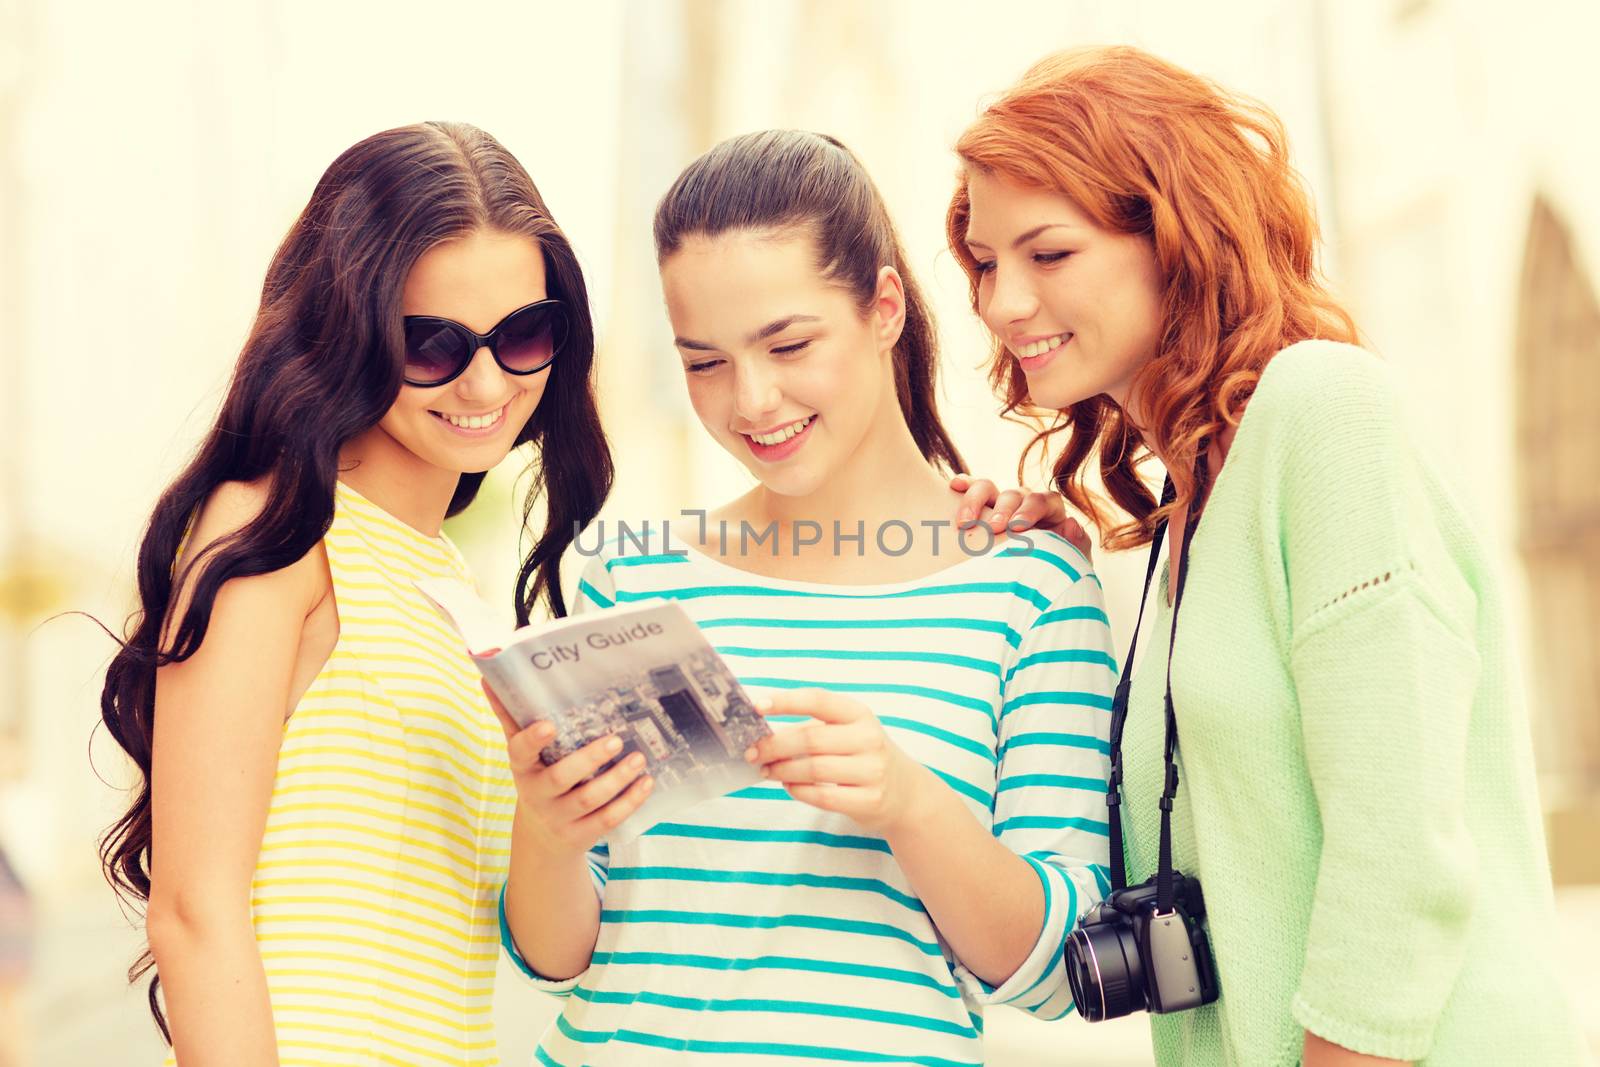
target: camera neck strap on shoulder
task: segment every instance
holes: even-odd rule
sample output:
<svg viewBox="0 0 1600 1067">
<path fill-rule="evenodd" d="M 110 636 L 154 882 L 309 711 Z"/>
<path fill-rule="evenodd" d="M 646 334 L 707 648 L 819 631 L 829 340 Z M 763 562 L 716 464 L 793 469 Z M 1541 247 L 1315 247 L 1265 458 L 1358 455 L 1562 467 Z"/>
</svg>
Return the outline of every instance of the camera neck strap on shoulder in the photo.
<svg viewBox="0 0 1600 1067">
<path fill-rule="evenodd" d="M 1176 764 L 1177 728 L 1172 693 L 1171 666 L 1178 616 L 1188 572 L 1188 556 L 1199 515 L 1199 505 L 1208 477 L 1207 442 L 1201 441 L 1195 467 L 1194 492 L 1187 506 L 1183 535 L 1177 551 L 1177 566 L 1173 592 L 1164 699 L 1165 727 L 1164 750 L 1165 773 L 1160 804 L 1160 835 L 1157 877 L 1157 910 L 1170 912 L 1176 895 L 1171 840 L 1171 816 L 1179 780 Z M 1120 812 L 1123 775 L 1122 740 L 1127 716 L 1137 642 L 1167 527 L 1163 518 L 1154 530 L 1137 622 L 1114 696 L 1110 729 L 1111 770 L 1107 795 L 1112 889 L 1121 890 L 1127 886 Z M 1165 506 L 1175 500 L 1176 492 L 1170 476 L 1165 483 L 1160 505 Z"/>
</svg>

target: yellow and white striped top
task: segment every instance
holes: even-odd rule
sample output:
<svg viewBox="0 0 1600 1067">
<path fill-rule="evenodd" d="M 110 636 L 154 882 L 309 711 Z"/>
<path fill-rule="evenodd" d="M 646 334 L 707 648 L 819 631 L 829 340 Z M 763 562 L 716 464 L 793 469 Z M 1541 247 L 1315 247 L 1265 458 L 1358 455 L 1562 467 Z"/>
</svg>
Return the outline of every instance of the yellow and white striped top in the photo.
<svg viewBox="0 0 1600 1067">
<path fill-rule="evenodd" d="M 412 583 L 423 576 L 473 581 L 457 549 L 446 537 L 430 538 L 396 519 L 340 482 L 326 548 L 341 625 L 335 649 L 287 722 L 252 897 L 254 927 L 267 975 L 282 1065 L 497 1064 L 491 1011 L 498 950 L 498 893 L 507 873 L 515 796 L 501 728 L 481 692 L 479 676 L 460 641 Z"/>
</svg>

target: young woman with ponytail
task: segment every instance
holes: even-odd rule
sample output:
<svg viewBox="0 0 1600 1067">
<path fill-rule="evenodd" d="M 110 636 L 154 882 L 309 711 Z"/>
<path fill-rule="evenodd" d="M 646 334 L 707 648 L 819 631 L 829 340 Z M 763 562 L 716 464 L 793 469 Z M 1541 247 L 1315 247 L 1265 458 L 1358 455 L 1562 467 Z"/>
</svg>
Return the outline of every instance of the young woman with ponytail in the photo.
<svg viewBox="0 0 1600 1067">
<path fill-rule="evenodd" d="M 104 681 L 103 721 L 144 776 L 132 807 L 105 838 L 102 857 L 114 887 L 145 909 L 149 949 L 130 976 L 151 971 L 150 1007 L 182 1066 L 496 1063 L 490 1003 L 496 957 L 496 900 L 508 861 L 514 793 L 499 727 L 466 654 L 412 585 L 419 576 L 470 577 L 440 524 L 472 503 L 485 472 L 521 444 L 534 450 L 528 509 L 543 496 L 548 516 L 518 576 L 514 610 L 525 621 L 541 599 L 563 613 L 557 562 L 576 528 L 594 517 L 611 483 L 610 459 L 591 393 L 592 330 L 584 282 L 571 248 L 523 168 L 487 133 L 462 124 L 428 123 L 382 132 L 350 148 L 330 166 L 269 266 L 259 311 L 218 418 L 192 462 L 160 499 L 138 552 L 140 615 Z"/>
<path fill-rule="evenodd" d="M 788 130 L 735 137 L 690 164 L 659 204 L 654 232 L 669 315 L 693 407 L 710 435 L 748 468 L 758 484 L 657 556 L 609 545 L 584 573 L 577 610 L 658 597 L 680 600 L 772 717 L 777 731 L 748 754 L 768 782 L 700 805 L 632 841 L 607 848 L 599 839 L 641 802 L 651 785 L 630 762 L 584 782 L 610 755 L 602 742 L 546 769 L 536 755 L 551 735 L 538 725 L 509 738 L 519 800 L 503 928 L 506 949 L 538 987 L 570 999 L 536 1054 L 542 1064 L 744 1063 L 776 1056 L 799 1062 L 981 1063 L 984 1007 L 1007 1003 L 1053 1019 L 1072 1008 L 1060 959 L 1064 936 L 1105 885 L 1105 723 L 1114 673 L 1098 583 L 1083 556 L 1051 533 L 1021 543 L 959 540 L 951 530 L 960 498 L 944 482 L 961 461 L 936 412 L 934 327 L 879 195 L 857 159 L 833 138 Z"/>
</svg>

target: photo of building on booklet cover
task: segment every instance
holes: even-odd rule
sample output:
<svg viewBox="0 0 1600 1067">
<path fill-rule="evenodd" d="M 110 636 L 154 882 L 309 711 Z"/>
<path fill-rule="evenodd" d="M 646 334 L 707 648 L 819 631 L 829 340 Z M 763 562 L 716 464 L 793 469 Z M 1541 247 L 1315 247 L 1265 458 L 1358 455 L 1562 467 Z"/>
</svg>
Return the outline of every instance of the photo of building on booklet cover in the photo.
<svg viewBox="0 0 1600 1067">
<path fill-rule="evenodd" d="M 623 740 L 623 748 L 607 767 L 638 751 L 646 759 L 646 771 L 665 789 L 695 780 L 711 768 L 742 759 L 743 751 L 765 733 L 763 720 L 718 654 L 707 650 L 673 662 L 647 667 L 621 678 L 588 703 L 562 712 L 560 737 L 585 738 L 614 734 Z"/>
</svg>

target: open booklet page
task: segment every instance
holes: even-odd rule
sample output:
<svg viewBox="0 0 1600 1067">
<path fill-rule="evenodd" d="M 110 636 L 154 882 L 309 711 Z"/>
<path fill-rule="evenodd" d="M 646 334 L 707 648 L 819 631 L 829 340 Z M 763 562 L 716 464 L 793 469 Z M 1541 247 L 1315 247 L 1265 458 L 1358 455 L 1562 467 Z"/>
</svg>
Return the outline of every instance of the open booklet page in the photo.
<svg viewBox="0 0 1600 1067">
<path fill-rule="evenodd" d="M 607 609 L 510 632 L 495 622 L 492 611 L 467 585 L 441 578 L 416 583 L 461 633 L 472 658 L 512 718 L 523 727 L 544 719 L 556 726 L 557 736 L 540 756 L 548 765 L 597 739 L 613 733 L 623 741 L 623 749 L 607 766 L 638 751 L 656 785 L 641 808 L 607 837 L 612 842 L 627 840 L 694 804 L 761 781 L 759 772 L 742 758 L 746 748 L 771 731 L 727 665 L 684 611 L 671 600 Z"/>
</svg>

